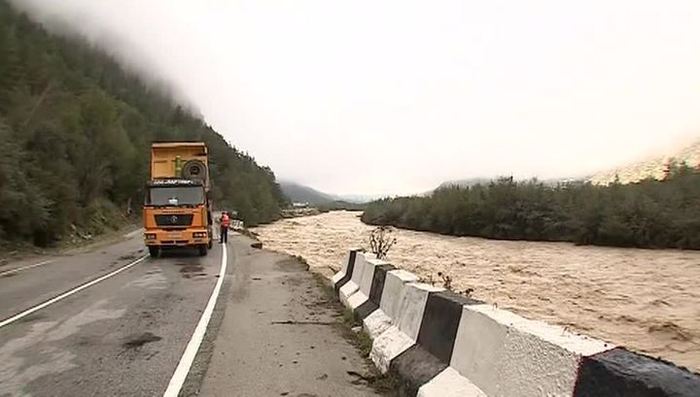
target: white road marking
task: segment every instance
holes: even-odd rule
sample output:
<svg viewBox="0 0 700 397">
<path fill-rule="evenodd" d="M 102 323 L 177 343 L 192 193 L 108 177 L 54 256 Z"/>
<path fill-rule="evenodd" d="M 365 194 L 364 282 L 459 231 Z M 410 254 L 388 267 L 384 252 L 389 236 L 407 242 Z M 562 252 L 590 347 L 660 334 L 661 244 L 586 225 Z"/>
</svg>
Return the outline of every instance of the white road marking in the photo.
<svg viewBox="0 0 700 397">
<path fill-rule="evenodd" d="M 145 229 L 144 228 L 140 228 L 136 230 L 135 230 L 124 235 L 125 238 L 131 238 L 145 231 Z"/>
<path fill-rule="evenodd" d="M 216 284 L 208 302 L 185 350 L 163 396 L 166 397 L 177 397 L 185 381 L 206 332 L 208 324 L 211 318 L 225 276 L 227 264 L 227 252 L 226 245 L 222 243 L 222 259 L 219 276 Z"/>
<path fill-rule="evenodd" d="M 4 320 L 0 324 L 0 328 L 4 327 L 48 306 L 85 289 L 109 278 L 132 267 L 145 260 L 148 256 L 144 256 L 136 260 L 105 275 L 74 288 L 62 294 L 24 311 Z"/>
<path fill-rule="evenodd" d="M 53 260 L 47 260 L 38 263 L 21 267 L 2 272 L 0 272 L 0 276 L 2 276 L 8 274 L 16 273 L 25 270 L 37 267 L 53 262 Z"/>
</svg>

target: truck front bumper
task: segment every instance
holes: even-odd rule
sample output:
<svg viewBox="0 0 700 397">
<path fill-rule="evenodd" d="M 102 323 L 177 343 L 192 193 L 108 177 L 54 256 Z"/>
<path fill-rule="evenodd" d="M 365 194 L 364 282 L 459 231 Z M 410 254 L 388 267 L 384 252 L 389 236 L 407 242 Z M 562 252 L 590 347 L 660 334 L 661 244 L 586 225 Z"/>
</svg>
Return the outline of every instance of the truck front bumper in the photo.
<svg viewBox="0 0 700 397">
<path fill-rule="evenodd" d="M 146 246 L 156 246 L 165 247 L 169 246 L 178 247 L 208 245 L 210 241 L 210 237 L 206 229 L 169 230 L 157 229 L 153 229 L 151 230 L 146 230 L 144 234 L 144 238 Z"/>
</svg>

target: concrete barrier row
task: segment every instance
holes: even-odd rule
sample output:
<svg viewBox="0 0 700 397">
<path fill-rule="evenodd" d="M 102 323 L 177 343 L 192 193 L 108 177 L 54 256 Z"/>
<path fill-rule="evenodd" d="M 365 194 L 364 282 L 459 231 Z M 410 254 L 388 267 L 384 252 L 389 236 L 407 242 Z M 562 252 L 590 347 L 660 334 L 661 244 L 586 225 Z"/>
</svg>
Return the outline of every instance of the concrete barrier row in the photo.
<svg viewBox="0 0 700 397">
<path fill-rule="evenodd" d="M 477 300 L 467 298 L 428 284 L 419 283 L 416 275 L 354 249 L 346 256 L 341 269 L 331 280 L 342 303 L 349 308 L 362 320 L 364 328 L 373 340 L 370 358 L 382 373 L 390 372 L 400 380 L 400 395 L 429 397 L 472 396 L 631 396 L 639 397 L 682 396 L 700 397 L 700 376 L 667 362 L 638 354 L 602 341 L 573 333 L 561 327 L 527 319 Z"/>
</svg>

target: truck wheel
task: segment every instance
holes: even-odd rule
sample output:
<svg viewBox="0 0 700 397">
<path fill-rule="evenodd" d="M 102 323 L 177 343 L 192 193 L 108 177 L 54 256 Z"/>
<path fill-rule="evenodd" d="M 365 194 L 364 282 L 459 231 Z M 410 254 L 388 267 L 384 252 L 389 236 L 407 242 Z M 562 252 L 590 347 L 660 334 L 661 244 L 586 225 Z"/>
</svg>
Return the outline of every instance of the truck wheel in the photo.
<svg viewBox="0 0 700 397">
<path fill-rule="evenodd" d="M 156 246 L 149 246 L 148 248 L 150 256 L 154 258 L 156 258 L 160 257 L 161 251 L 160 247 Z"/>
<path fill-rule="evenodd" d="M 200 245 L 198 248 L 200 257 L 201 256 L 206 256 L 208 253 L 208 249 L 207 245 Z"/>
</svg>

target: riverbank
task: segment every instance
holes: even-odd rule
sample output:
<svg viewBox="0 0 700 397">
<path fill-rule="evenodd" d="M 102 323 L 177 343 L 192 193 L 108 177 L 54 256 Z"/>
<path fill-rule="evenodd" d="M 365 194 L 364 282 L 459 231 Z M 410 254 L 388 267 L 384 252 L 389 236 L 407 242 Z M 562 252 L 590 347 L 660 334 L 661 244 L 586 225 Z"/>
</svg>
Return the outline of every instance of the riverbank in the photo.
<svg viewBox="0 0 700 397">
<path fill-rule="evenodd" d="M 563 325 L 590 335 L 686 366 L 695 371 L 700 371 L 700 292 L 696 286 L 700 276 L 700 251 L 652 250 L 573 245 L 569 243 L 552 243 L 491 240 L 467 237 L 457 237 L 396 229 L 397 245 L 389 252 L 389 260 L 395 265 L 413 272 L 426 279 L 439 280 L 438 271 L 450 275 L 455 291 L 462 292 L 473 288 L 472 296 L 518 313 L 526 317 Z M 316 216 L 288 219 L 253 229 L 268 248 L 305 257 L 313 270 L 328 276 L 337 268 L 348 249 L 367 245 L 367 236 L 372 227 L 362 223 L 357 212 L 332 212 Z"/>
<path fill-rule="evenodd" d="M 580 245 L 666 249 L 673 248 L 700 250 L 700 176 L 700 169 L 680 165 L 672 167 L 663 181 L 647 180 L 632 184 L 613 184 L 606 186 L 576 182 L 552 186 L 536 180 L 516 181 L 512 178 L 501 178 L 486 184 L 479 184 L 467 187 L 447 186 L 436 190 L 429 195 L 378 200 L 368 204 L 362 217 L 363 222 L 374 225 L 384 225 L 456 236 L 540 242 L 570 242 Z"/>
</svg>

